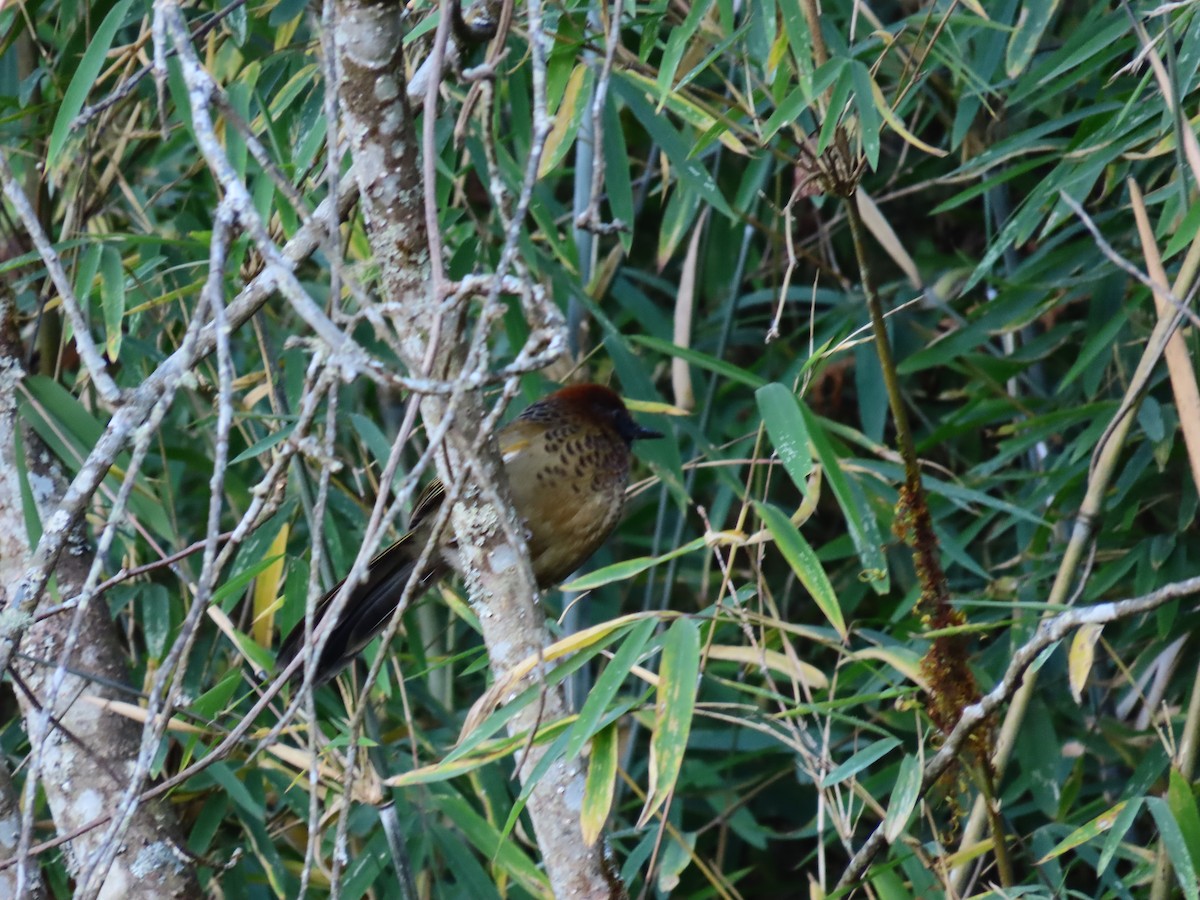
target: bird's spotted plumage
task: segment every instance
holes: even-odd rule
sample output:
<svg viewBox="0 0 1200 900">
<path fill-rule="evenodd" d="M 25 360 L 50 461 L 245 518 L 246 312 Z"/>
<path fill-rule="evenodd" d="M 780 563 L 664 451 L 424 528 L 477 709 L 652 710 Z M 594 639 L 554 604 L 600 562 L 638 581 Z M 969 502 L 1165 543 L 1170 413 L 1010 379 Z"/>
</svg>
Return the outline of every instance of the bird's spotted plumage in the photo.
<svg viewBox="0 0 1200 900">
<path fill-rule="evenodd" d="M 528 448 L 512 456 L 505 466 L 516 510 L 529 525 L 529 550 L 540 588 L 546 588 L 564 579 L 599 547 L 620 520 L 630 465 L 629 445 L 604 412 L 598 414 L 593 406 L 582 405 L 569 395 L 564 401 L 554 395 L 528 408 L 501 436 L 501 450 L 511 438 Z"/>
<path fill-rule="evenodd" d="M 548 588 L 563 580 L 596 551 L 620 521 L 630 466 L 630 446 L 634 440 L 662 436 L 637 424 L 616 392 L 600 385 L 586 384 L 563 388 L 534 403 L 498 434 L 498 442 L 516 512 L 526 524 L 531 561 L 539 588 Z M 418 555 L 431 537 L 432 523 L 445 495 L 441 483 L 434 481 L 416 502 L 411 531 L 372 560 L 366 581 L 355 588 L 329 638 L 317 667 L 317 683 L 333 677 L 385 626 L 400 599 Z M 457 563 L 451 534 L 444 536 L 420 587 L 428 586 Z M 282 666 L 298 653 L 305 637 L 303 621 L 286 638 L 277 657 Z M 340 585 L 322 600 L 317 614 L 320 619 Z"/>
</svg>

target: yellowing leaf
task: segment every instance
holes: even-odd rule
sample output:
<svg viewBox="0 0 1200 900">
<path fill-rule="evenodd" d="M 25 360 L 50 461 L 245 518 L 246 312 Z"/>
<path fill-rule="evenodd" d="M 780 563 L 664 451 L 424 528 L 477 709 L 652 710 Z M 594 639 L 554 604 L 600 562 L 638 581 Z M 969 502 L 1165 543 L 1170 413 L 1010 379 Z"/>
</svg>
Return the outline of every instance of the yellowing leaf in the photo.
<svg viewBox="0 0 1200 900">
<path fill-rule="evenodd" d="M 1112 828 L 1128 801 L 1122 800 L 1084 825 L 1076 829 L 1039 860 L 1036 865 L 1041 865 L 1069 850 L 1081 845 Z"/>
<path fill-rule="evenodd" d="M 876 647 L 869 647 L 850 653 L 850 659 L 876 659 L 885 663 L 893 668 L 922 689 L 928 690 L 928 684 L 921 671 L 919 655 L 909 649 L 894 647 L 890 648 Z"/>
<path fill-rule="evenodd" d="M 691 125 L 702 134 L 707 133 L 717 121 L 716 117 L 702 106 L 684 94 L 677 92 L 671 92 L 662 97 L 662 104 Z M 658 94 L 658 88 L 654 81 L 631 69 L 621 71 L 621 76 L 637 84 L 653 98 Z M 723 130 L 716 138 L 729 149 L 743 156 L 749 156 L 749 150 L 742 141 L 728 130 Z"/>
<path fill-rule="evenodd" d="M 700 636 L 697 622 L 683 618 L 676 621 L 668 631 L 664 643 L 656 701 L 654 731 L 651 741 L 650 768 L 647 797 L 636 826 L 642 829 L 673 792 L 681 768 L 692 723 L 700 661 Z"/>
<path fill-rule="evenodd" d="M 639 412 L 647 414 L 657 414 L 681 417 L 691 415 L 690 411 L 671 404 L 657 401 L 636 400 L 624 398 L 625 405 L 632 412 Z"/>
<path fill-rule="evenodd" d="M 126 702 L 106 699 L 92 695 L 85 695 L 82 699 L 101 708 L 137 722 L 144 724 L 148 721 L 147 710 L 134 704 Z M 173 717 L 167 723 L 168 730 L 180 733 L 200 735 L 207 734 L 207 730 Z"/>
<path fill-rule="evenodd" d="M 351 797 L 356 803 L 375 804 L 382 802 L 383 796 L 382 784 L 377 773 L 372 768 L 356 773 Z M 279 759 L 289 768 L 301 773 L 307 773 L 312 759 L 311 755 L 307 750 L 278 742 L 272 742 L 266 746 L 267 752 Z M 318 777 L 326 784 L 337 790 L 343 790 L 346 782 L 345 772 L 340 766 L 324 761 L 318 761 Z M 299 776 L 293 781 L 293 785 L 301 781 Z"/>
<path fill-rule="evenodd" d="M 788 42 L 786 29 L 781 29 L 769 52 L 768 56 L 767 65 L 768 77 L 772 79 L 780 63 L 788 52 Z"/>
<path fill-rule="evenodd" d="M 531 744 L 528 732 L 519 732 L 514 734 L 480 741 L 467 752 L 453 751 L 446 759 L 390 777 L 383 782 L 386 786 L 401 787 L 444 781 L 469 772 L 523 750 Z M 555 720 L 540 723 L 532 741 L 533 746 L 543 746 L 554 741 L 577 721 L 578 717 L 574 715 Z"/>
<path fill-rule="evenodd" d="M 856 191 L 855 199 L 864 224 L 897 265 L 904 272 L 913 288 L 919 289 L 923 283 L 915 262 L 909 254 L 891 225 L 870 196 L 861 188 Z"/>
<path fill-rule="evenodd" d="M 625 626 L 649 617 L 668 617 L 675 614 L 669 613 L 635 613 L 619 617 L 571 634 L 550 645 L 540 654 L 532 654 L 511 668 L 495 681 L 491 688 L 473 704 L 466 717 L 458 739 L 459 744 L 499 706 L 503 698 L 517 689 L 522 681 L 539 665 L 587 648 L 603 640 L 615 631 Z"/>
<path fill-rule="evenodd" d="M 538 178 L 542 178 L 556 167 L 565 155 L 578 128 L 581 117 L 587 104 L 585 97 L 580 97 L 588 70 L 587 66 L 581 63 L 575 67 L 570 76 L 561 102 L 554 116 L 554 123 L 546 141 L 539 165 Z"/>
<path fill-rule="evenodd" d="M 875 106 L 886 123 L 910 145 L 929 154 L 939 158 L 947 156 L 947 152 L 926 143 L 918 138 L 908 130 L 901 119 L 890 107 L 877 84 L 872 78 L 871 87 Z"/>
<path fill-rule="evenodd" d="M 822 671 L 813 666 L 802 662 L 779 651 L 762 649 L 748 646 L 715 645 L 708 647 L 707 656 L 712 659 L 734 662 L 750 666 L 764 666 L 788 678 L 793 679 L 814 689 L 823 689 L 828 687 L 828 679 Z"/>
<path fill-rule="evenodd" d="M 1103 628 L 1103 624 L 1085 624 L 1078 629 L 1072 640 L 1068 658 L 1069 687 L 1077 704 L 1081 702 L 1082 693 L 1094 661 L 1094 648 Z"/>
<path fill-rule="evenodd" d="M 274 612 L 278 607 L 276 600 L 279 594 L 284 567 L 284 556 L 290 529 L 286 521 L 276 535 L 268 551 L 268 555 L 276 558 L 256 578 L 253 593 L 253 612 L 254 618 L 251 628 L 251 636 L 262 647 L 270 646 L 272 637 Z"/>
</svg>

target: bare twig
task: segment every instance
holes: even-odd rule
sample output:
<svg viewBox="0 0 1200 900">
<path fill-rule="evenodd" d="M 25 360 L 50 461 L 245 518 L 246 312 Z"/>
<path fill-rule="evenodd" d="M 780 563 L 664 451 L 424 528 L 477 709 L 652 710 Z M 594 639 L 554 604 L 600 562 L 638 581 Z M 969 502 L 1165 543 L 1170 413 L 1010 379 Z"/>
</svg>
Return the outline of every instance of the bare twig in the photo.
<svg viewBox="0 0 1200 900">
<path fill-rule="evenodd" d="M 1042 620 L 1033 636 L 1015 651 L 1003 677 L 994 688 L 974 703 L 964 708 L 961 717 L 938 751 L 923 768 L 920 794 L 924 795 L 958 755 L 973 731 L 1015 694 L 1021 685 L 1026 671 L 1044 650 L 1065 637 L 1073 630 L 1087 624 L 1106 624 L 1149 612 L 1171 601 L 1200 592 L 1200 576 L 1168 585 L 1144 596 L 1069 610 Z M 853 857 L 839 880 L 838 889 L 853 887 L 861 882 L 873 858 L 887 843 L 882 822 Z"/>
<path fill-rule="evenodd" d="M 627 223 L 623 223 L 618 220 L 606 224 L 601 221 L 599 211 L 600 199 L 603 194 L 605 166 L 606 162 L 603 150 L 603 117 L 616 50 L 620 42 L 620 30 L 623 11 L 623 0 L 613 0 L 605 46 L 605 54 L 593 94 L 591 111 L 592 169 L 591 186 L 586 210 L 575 219 L 577 227 L 601 233 L 609 233 L 628 227 Z"/>
<path fill-rule="evenodd" d="M 61 261 L 30 202 L 9 165 L 6 153 L 0 151 L 0 178 L 4 193 L 12 204 L 34 244 L 61 299 L 62 304 L 74 333 L 74 340 L 81 359 L 101 397 L 110 405 L 115 405 L 121 400 L 121 392 L 107 371 L 107 365 L 91 337 L 90 328 Z"/>
</svg>

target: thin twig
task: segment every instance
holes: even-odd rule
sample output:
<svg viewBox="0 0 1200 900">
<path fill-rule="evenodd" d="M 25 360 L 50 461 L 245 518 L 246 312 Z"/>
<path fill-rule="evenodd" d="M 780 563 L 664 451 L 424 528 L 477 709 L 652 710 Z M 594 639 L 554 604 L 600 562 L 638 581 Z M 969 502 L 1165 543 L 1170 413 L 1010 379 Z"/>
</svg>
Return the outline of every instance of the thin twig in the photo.
<svg viewBox="0 0 1200 900">
<path fill-rule="evenodd" d="M 1072 609 L 1042 620 L 1032 637 L 1014 652 L 1004 675 L 994 688 L 976 702 L 965 707 L 959 720 L 938 751 L 926 764 L 922 773 L 920 796 L 924 795 L 959 754 L 972 732 L 1013 695 L 1020 686 L 1025 672 L 1046 648 L 1066 637 L 1070 632 L 1086 624 L 1106 624 L 1149 612 L 1171 601 L 1200 592 L 1200 576 L 1167 585 L 1144 596 Z M 839 880 L 838 889 L 854 887 L 861 882 L 873 858 L 887 843 L 882 822 L 853 857 Z"/>
</svg>

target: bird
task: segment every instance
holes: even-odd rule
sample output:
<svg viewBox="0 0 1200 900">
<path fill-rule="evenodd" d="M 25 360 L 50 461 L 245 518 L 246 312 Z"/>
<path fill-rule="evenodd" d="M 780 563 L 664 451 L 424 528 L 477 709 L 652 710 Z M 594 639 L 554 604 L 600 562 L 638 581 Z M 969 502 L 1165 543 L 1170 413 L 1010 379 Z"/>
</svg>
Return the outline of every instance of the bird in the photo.
<svg viewBox="0 0 1200 900">
<path fill-rule="evenodd" d="M 630 469 L 631 446 L 635 440 L 662 438 L 662 433 L 638 424 L 617 392 L 599 384 L 577 384 L 558 389 L 527 407 L 518 417 L 498 432 L 497 439 L 515 510 L 525 526 L 532 567 L 539 590 L 554 587 L 583 564 L 605 541 L 620 521 Z M 416 502 L 408 532 L 373 558 L 365 579 L 352 589 L 315 665 L 314 685 L 334 679 L 389 622 L 421 553 L 432 536 L 434 523 L 445 495 L 444 485 L 437 479 L 428 485 Z M 417 588 L 421 593 L 454 569 L 457 557 L 452 533 L 444 528 L 436 551 L 431 554 Z M 277 665 L 284 669 L 301 650 L 307 637 L 303 619 L 286 636 L 277 655 Z M 313 632 L 324 626 L 323 618 L 344 579 L 318 602 Z"/>
</svg>

